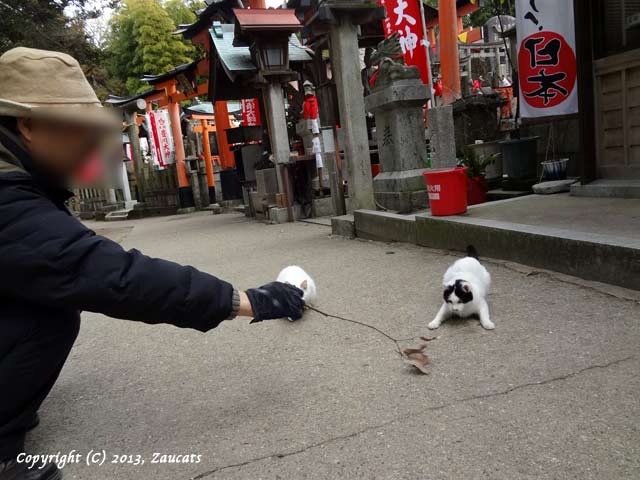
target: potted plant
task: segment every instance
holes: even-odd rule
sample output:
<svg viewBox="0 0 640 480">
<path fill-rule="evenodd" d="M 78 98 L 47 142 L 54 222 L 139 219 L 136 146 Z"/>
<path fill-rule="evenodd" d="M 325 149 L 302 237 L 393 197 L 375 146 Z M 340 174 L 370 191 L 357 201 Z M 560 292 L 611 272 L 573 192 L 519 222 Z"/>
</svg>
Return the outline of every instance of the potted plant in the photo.
<svg viewBox="0 0 640 480">
<path fill-rule="evenodd" d="M 467 183 L 468 201 L 468 205 L 473 205 L 487 202 L 487 184 L 485 176 L 486 169 L 495 162 L 496 154 L 481 157 L 475 150 L 465 145 L 460 152 L 459 166 L 467 167 L 467 174 L 468 178 Z"/>
</svg>

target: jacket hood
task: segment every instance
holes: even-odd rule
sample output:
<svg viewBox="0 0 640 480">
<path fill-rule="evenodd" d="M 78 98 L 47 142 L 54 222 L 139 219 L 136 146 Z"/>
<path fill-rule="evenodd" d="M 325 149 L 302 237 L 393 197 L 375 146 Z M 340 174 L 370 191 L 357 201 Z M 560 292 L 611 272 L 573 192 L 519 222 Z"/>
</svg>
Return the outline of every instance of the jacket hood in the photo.
<svg viewBox="0 0 640 480">
<path fill-rule="evenodd" d="M 55 182 L 48 176 L 44 174 L 34 166 L 30 155 L 19 136 L 7 129 L 0 126 L 0 180 L 19 181 L 23 182 L 26 181 L 30 182 L 38 188 L 51 200 L 59 206 L 61 206 L 74 195 L 65 187 Z"/>
<path fill-rule="evenodd" d="M 26 151 L 22 142 L 17 135 L 4 127 L 0 126 L 0 176 L 13 173 L 21 174 L 29 176 L 29 174 L 18 157 L 14 152 L 15 148 L 11 148 L 11 142 L 15 147 Z"/>
</svg>

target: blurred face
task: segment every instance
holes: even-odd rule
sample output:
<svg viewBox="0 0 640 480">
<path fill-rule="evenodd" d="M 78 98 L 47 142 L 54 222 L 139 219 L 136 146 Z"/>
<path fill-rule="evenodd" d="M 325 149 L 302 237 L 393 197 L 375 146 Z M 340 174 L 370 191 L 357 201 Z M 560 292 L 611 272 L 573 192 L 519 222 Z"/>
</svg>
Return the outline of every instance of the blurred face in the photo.
<svg viewBox="0 0 640 480">
<path fill-rule="evenodd" d="M 42 169 L 59 180 L 66 182 L 72 179 L 87 162 L 98 152 L 101 142 L 101 132 L 95 128 L 73 123 L 69 123 L 46 119 L 28 119 L 20 118 L 16 124 L 26 146 L 38 167 Z"/>
</svg>

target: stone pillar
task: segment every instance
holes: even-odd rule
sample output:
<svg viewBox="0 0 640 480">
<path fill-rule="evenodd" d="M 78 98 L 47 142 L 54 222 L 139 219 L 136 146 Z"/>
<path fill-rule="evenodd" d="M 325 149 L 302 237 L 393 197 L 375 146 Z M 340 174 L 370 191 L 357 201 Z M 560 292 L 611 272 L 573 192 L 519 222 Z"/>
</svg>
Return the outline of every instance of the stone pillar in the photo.
<svg viewBox="0 0 640 480">
<path fill-rule="evenodd" d="M 137 187 L 137 201 L 143 204 L 145 187 L 144 183 L 143 164 L 142 151 L 141 151 L 137 121 L 137 114 L 134 112 L 125 112 L 125 119 L 128 126 L 127 132 L 131 146 L 133 159 L 134 175 Z"/>
<path fill-rule="evenodd" d="M 108 188 L 104 190 L 106 203 L 108 204 L 112 204 L 112 205 L 117 203 L 117 199 L 115 189 L 112 188 Z"/>
<path fill-rule="evenodd" d="M 455 135 L 453 113 L 453 107 L 449 105 L 433 108 L 428 110 L 430 141 L 432 168 L 444 168 L 453 167 L 457 165 L 456 152 Z"/>
<path fill-rule="evenodd" d="M 271 148 L 276 169 L 279 193 L 285 192 L 285 187 L 284 180 L 282 176 L 281 166 L 289 163 L 291 156 L 287 129 L 286 116 L 284 105 L 284 96 L 281 84 L 277 83 L 268 83 L 263 91 L 265 108 L 266 111 Z M 288 203 L 291 204 L 292 199 L 287 198 Z"/>
<path fill-rule="evenodd" d="M 376 119 L 378 148 L 381 172 L 373 181 L 373 185 L 376 201 L 387 209 L 406 213 L 427 207 L 428 201 L 426 186 L 423 174 L 426 170 L 427 154 L 425 140 L 425 132 L 422 107 L 428 94 L 428 87 L 419 79 L 396 80 L 392 84 L 373 90 L 371 94 L 365 98 L 366 108 L 375 114 Z"/>
<path fill-rule="evenodd" d="M 180 115 L 180 105 L 176 103 L 169 103 L 168 110 L 170 115 L 172 131 L 174 139 L 175 151 L 175 160 L 179 186 L 178 190 L 180 209 L 184 210 L 195 208 L 193 192 L 186 169 L 185 158 L 185 154 Z"/>
<path fill-rule="evenodd" d="M 280 164 L 285 164 L 289 163 L 290 157 L 290 150 L 287 130 L 286 115 L 284 105 L 284 98 L 282 86 L 278 83 L 268 83 L 264 91 L 265 99 L 265 106 L 267 111 L 269 130 L 271 145 L 275 163 Z"/>
<path fill-rule="evenodd" d="M 358 43 L 358 26 L 353 24 L 349 18 L 334 11 L 337 17 L 335 23 L 331 25 L 329 33 L 330 39 L 331 60 L 335 77 L 340 115 L 340 126 L 344 134 L 344 142 L 343 147 L 348 167 L 348 187 L 351 209 L 376 209 L 373 192 L 373 188 L 364 102 L 362 87 Z"/>
<path fill-rule="evenodd" d="M 121 162 L 120 170 L 121 176 L 121 182 L 124 200 L 125 204 L 125 208 L 132 208 L 135 203 L 132 199 L 129 182 L 127 170 L 125 163 Z"/>
<path fill-rule="evenodd" d="M 192 188 L 194 200 L 194 204 L 195 208 L 199 210 L 204 206 L 203 204 L 202 195 L 200 187 L 200 182 L 199 175 L 197 171 L 190 171 L 190 184 Z"/>
</svg>

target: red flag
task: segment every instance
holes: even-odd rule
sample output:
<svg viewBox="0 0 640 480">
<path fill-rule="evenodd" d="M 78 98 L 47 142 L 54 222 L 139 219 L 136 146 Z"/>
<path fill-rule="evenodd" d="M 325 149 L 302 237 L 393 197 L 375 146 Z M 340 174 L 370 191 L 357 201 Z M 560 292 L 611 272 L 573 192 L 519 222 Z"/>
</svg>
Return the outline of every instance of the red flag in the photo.
<svg viewBox="0 0 640 480">
<path fill-rule="evenodd" d="M 423 20 L 420 11 L 419 0 L 379 0 L 379 4 L 386 8 L 387 18 L 382 22 L 386 38 L 398 32 L 403 53 L 405 64 L 417 66 L 420 70 L 422 80 L 424 84 L 429 84 L 429 80 L 427 60 L 427 53 L 425 43 L 423 25 Z"/>
</svg>

